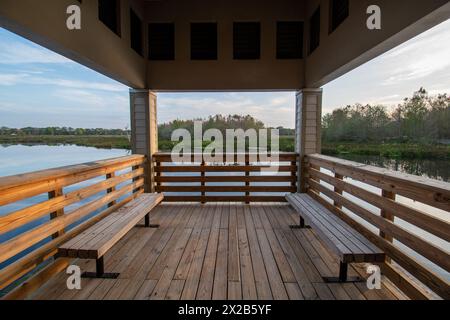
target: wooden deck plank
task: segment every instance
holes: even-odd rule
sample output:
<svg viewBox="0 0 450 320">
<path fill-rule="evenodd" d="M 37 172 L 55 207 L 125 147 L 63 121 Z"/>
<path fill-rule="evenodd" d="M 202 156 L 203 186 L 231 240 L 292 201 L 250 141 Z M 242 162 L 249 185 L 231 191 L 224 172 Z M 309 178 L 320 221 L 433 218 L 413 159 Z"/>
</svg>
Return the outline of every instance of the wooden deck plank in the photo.
<svg viewBox="0 0 450 320">
<path fill-rule="evenodd" d="M 156 285 L 157 281 L 155 280 L 144 280 L 141 287 L 140 288 L 136 294 L 137 295 L 133 298 L 136 300 L 149 300 L 154 288 Z"/>
<path fill-rule="evenodd" d="M 194 255 L 189 271 L 183 291 L 182 295 L 182 299 L 193 300 L 196 296 L 201 274 L 202 267 L 207 247 L 210 231 L 209 229 L 202 229 L 200 237 Z"/>
<path fill-rule="evenodd" d="M 230 206 L 229 224 L 228 245 L 228 281 L 234 281 L 239 282 L 241 277 L 240 276 L 239 250 L 238 244 L 237 225 L 237 213 L 236 204 L 232 203 Z"/>
<path fill-rule="evenodd" d="M 213 287 L 213 291 L 212 300 L 226 300 L 227 296 L 228 285 L 227 281 L 228 257 L 228 229 L 220 229 L 219 234 L 217 254 L 217 258 L 215 270 Z M 222 216 L 229 214 L 226 212 L 222 211 Z"/>
<path fill-rule="evenodd" d="M 169 209 L 174 207 L 167 206 L 164 215 L 160 222 L 160 228 L 158 228 L 142 249 L 142 252 L 133 259 L 130 264 L 121 274 L 123 278 L 129 278 L 143 281 L 146 277 L 149 271 L 156 261 L 174 232 L 174 228 L 171 227 L 171 223 L 184 214 L 182 211 L 173 212 Z"/>
<path fill-rule="evenodd" d="M 197 228 L 198 229 L 194 229 L 191 235 L 180 262 L 176 271 L 174 278 L 176 280 L 186 280 L 188 275 L 189 269 L 194 256 L 196 247 L 199 240 L 200 239 L 201 229 Z"/>
<path fill-rule="evenodd" d="M 183 224 L 179 223 L 176 228 L 171 237 L 169 241 L 148 273 L 145 279 L 152 280 L 157 280 L 161 278 L 162 273 L 166 270 L 167 266 L 175 264 L 178 265 L 179 259 L 175 259 L 179 254 L 180 258 L 184 251 L 186 244 L 184 241 L 179 241 L 181 236 L 183 240 L 187 234 L 186 243 L 189 238 L 192 229 L 186 229 L 185 229 Z M 181 221 L 189 219 L 194 207 L 190 206 L 188 210 L 183 210 L 180 217 Z M 164 295 L 160 298 L 164 299 Z M 186 230 L 189 232 L 186 234 Z"/>
<path fill-rule="evenodd" d="M 243 228 L 238 229 L 239 252 L 240 254 L 240 263 L 242 283 L 242 295 L 243 299 L 248 300 L 257 300 L 257 294 L 254 275 L 253 269 L 246 230 L 244 224 Z"/>
<path fill-rule="evenodd" d="M 176 245 L 170 248 L 170 253 L 167 259 L 162 264 L 162 270 L 156 279 L 151 277 L 147 277 L 147 279 L 152 280 L 157 280 L 157 283 L 151 295 L 152 300 L 164 300 L 171 284 L 171 282 L 178 266 L 178 264 L 181 258 L 190 236 L 192 232 L 192 229 L 179 229 L 183 231 L 178 238 L 177 236 L 177 241 Z"/>
<path fill-rule="evenodd" d="M 115 283 L 111 289 L 108 292 L 104 298 L 104 300 L 118 300 L 122 294 L 128 287 L 130 283 L 130 279 L 117 279 Z"/>
<path fill-rule="evenodd" d="M 299 285 L 296 283 L 286 283 L 285 286 L 290 300 L 304 300 L 304 298 L 300 289 Z"/>
<path fill-rule="evenodd" d="M 301 270 L 306 274 L 308 279 L 312 282 L 320 282 L 322 278 L 312 262 L 310 258 L 293 234 L 292 228 L 286 227 L 282 228 L 284 229 L 274 230 L 277 236 L 279 241 L 282 246 L 287 258 L 293 257 L 297 257 Z M 280 207 L 271 206 L 270 213 L 275 219 L 279 219 L 279 223 L 286 225 L 286 221 L 281 218 L 283 216 L 283 212 Z M 294 267 L 291 268 L 294 270 Z"/>
<path fill-rule="evenodd" d="M 165 299 L 168 300 L 179 300 L 181 297 L 182 292 L 184 287 L 185 281 L 186 280 L 172 280 Z"/>
<path fill-rule="evenodd" d="M 257 229 L 256 231 L 258 238 L 264 262 L 266 268 L 269 281 L 273 297 L 276 300 L 287 300 L 288 298 L 283 282 L 282 277 L 279 271 L 274 257 L 271 250 L 270 245 L 265 233 L 264 229 Z"/>
<path fill-rule="evenodd" d="M 242 300 L 242 290 L 241 283 L 237 281 L 228 281 L 228 300 Z"/>
<path fill-rule="evenodd" d="M 297 280 L 284 253 L 276 236 L 274 232 L 274 228 L 278 225 L 277 221 L 275 226 L 270 225 L 271 221 L 270 216 L 266 211 L 268 210 L 267 206 L 263 206 L 261 212 L 261 218 L 265 221 L 269 222 L 268 224 L 264 223 L 264 229 L 272 251 L 274 257 L 283 280 L 283 282 L 297 282 Z M 274 218 L 272 221 L 276 221 Z"/>
<path fill-rule="evenodd" d="M 258 299 L 263 300 L 269 300 L 273 299 L 273 298 L 265 267 L 264 262 L 256 233 L 253 217 L 252 211 L 251 207 L 246 207 L 244 208 L 246 220 L 247 234 L 252 262 L 256 288 L 257 290 Z"/>
<path fill-rule="evenodd" d="M 295 222 L 295 213 L 288 204 L 255 204 L 249 205 L 234 203 L 201 204 L 171 203 L 162 205 L 155 209 L 154 220 L 162 226 L 157 229 L 134 228 L 105 255 L 105 267 L 107 271 L 121 272 L 119 279 L 82 279 L 82 290 L 68 290 L 65 283 L 67 276 L 63 271 L 35 294 L 33 298 L 74 300 L 95 299 L 237 299 L 337 299 L 342 300 L 389 299 L 406 299 L 403 293 L 391 283 L 383 279 L 382 290 L 368 290 L 364 283 L 326 284 L 321 277 L 335 275 L 338 270 L 338 259 L 318 237 L 313 229 L 292 230 L 288 226 Z M 92 271 L 95 263 L 89 260 L 74 260 L 82 269 Z M 349 276 L 360 275 L 364 272 L 364 264 L 349 267 Z M 235 266 L 234 270 L 229 271 L 230 264 Z"/>
<path fill-rule="evenodd" d="M 116 279 L 102 279 L 100 283 L 93 291 L 90 295 L 89 294 L 88 300 L 103 300 L 114 285 L 116 283 Z"/>
<path fill-rule="evenodd" d="M 206 254 L 202 268 L 200 281 L 196 299 L 201 300 L 211 300 L 213 291 L 214 276 L 215 272 L 218 246 L 219 236 L 219 228 L 215 228 L 211 230 L 207 248 Z"/>
<path fill-rule="evenodd" d="M 317 298 L 316 292 L 308 276 L 296 255 L 296 254 L 280 230 L 275 230 L 275 234 L 276 233 L 285 254 L 288 262 L 292 269 L 296 280 L 302 293 L 302 296 L 307 300 L 312 300 Z"/>
</svg>

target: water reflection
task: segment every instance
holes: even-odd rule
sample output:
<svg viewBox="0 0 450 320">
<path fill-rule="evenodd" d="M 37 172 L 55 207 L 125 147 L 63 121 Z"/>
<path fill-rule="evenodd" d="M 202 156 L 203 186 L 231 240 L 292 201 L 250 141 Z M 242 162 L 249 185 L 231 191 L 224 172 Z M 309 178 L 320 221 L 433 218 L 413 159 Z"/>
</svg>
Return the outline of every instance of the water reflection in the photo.
<svg viewBox="0 0 450 320">
<path fill-rule="evenodd" d="M 407 160 L 399 159 L 390 159 L 378 156 L 352 155 L 339 155 L 340 158 L 366 164 L 381 167 L 392 170 L 399 171 L 414 175 L 423 176 L 441 181 L 450 182 L 450 162 L 446 160 L 420 159 Z"/>
</svg>

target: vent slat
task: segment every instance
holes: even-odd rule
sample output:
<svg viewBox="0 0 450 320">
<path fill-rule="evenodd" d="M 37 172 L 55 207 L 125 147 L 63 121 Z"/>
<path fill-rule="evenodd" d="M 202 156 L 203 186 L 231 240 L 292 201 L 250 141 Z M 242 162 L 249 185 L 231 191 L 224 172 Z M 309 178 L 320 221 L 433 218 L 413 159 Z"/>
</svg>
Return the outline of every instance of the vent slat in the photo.
<svg viewBox="0 0 450 320">
<path fill-rule="evenodd" d="M 304 27 L 303 22 L 297 21 L 299 22 L 277 22 L 277 59 L 303 59 L 303 35 Z"/>
<path fill-rule="evenodd" d="M 175 60 L 175 27 L 173 23 L 149 23 L 149 60 Z"/>
<path fill-rule="evenodd" d="M 217 23 L 191 23 L 191 60 L 217 60 Z"/>
</svg>

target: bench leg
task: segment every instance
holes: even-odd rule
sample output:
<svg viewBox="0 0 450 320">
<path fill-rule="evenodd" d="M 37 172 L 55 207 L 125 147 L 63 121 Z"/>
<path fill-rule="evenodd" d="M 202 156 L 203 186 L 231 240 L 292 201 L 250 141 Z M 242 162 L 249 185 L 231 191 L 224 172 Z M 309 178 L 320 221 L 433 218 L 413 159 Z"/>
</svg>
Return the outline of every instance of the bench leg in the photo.
<svg viewBox="0 0 450 320">
<path fill-rule="evenodd" d="M 309 229 L 312 227 L 305 225 L 305 221 L 300 215 L 300 221 L 299 225 L 291 225 L 290 228 L 293 229 Z"/>
<path fill-rule="evenodd" d="M 104 259 L 105 258 L 101 257 L 97 259 L 96 260 L 96 272 L 85 272 L 82 274 L 82 278 L 93 278 L 112 279 L 117 279 L 120 274 L 121 273 L 105 273 L 104 270 Z"/>
<path fill-rule="evenodd" d="M 348 263 L 346 263 L 340 262 L 339 277 L 339 281 L 342 282 L 346 282 L 348 278 Z"/>
<path fill-rule="evenodd" d="M 159 228 L 159 225 L 157 224 L 150 224 L 150 213 L 145 216 L 145 227 L 148 228 Z"/>
<path fill-rule="evenodd" d="M 348 277 L 348 263 L 344 262 L 340 262 L 339 275 L 338 277 L 323 277 L 323 280 L 327 283 L 337 283 L 356 282 L 365 282 L 363 281 L 365 280 L 360 277 Z"/>
</svg>

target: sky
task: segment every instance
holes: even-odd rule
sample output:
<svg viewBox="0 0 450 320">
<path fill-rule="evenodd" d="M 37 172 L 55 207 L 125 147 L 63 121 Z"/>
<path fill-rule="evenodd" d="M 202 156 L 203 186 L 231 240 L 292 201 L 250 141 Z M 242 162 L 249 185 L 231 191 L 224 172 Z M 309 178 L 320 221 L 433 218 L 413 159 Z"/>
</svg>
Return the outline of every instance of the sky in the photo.
<svg viewBox="0 0 450 320">
<path fill-rule="evenodd" d="M 0 126 L 17 127 L 31 126 L 36 127 L 59 126 L 91 128 L 129 128 L 129 88 L 100 74 L 22 38 L 0 27 Z M 443 23 L 373 60 L 333 81 L 324 86 L 323 101 L 324 114 L 337 108 L 356 103 L 368 103 L 394 106 L 420 88 L 425 87 L 431 94 L 450 93 L 450 19 Z M 158 93 L 158 119 L 160 123 L 178 119 L 202 118 L 216 114 L 250 114 L 270 126 L 294 127 L 295 92 L 248 93 L 237 92 L 233 93 Z"/>
</svg>

